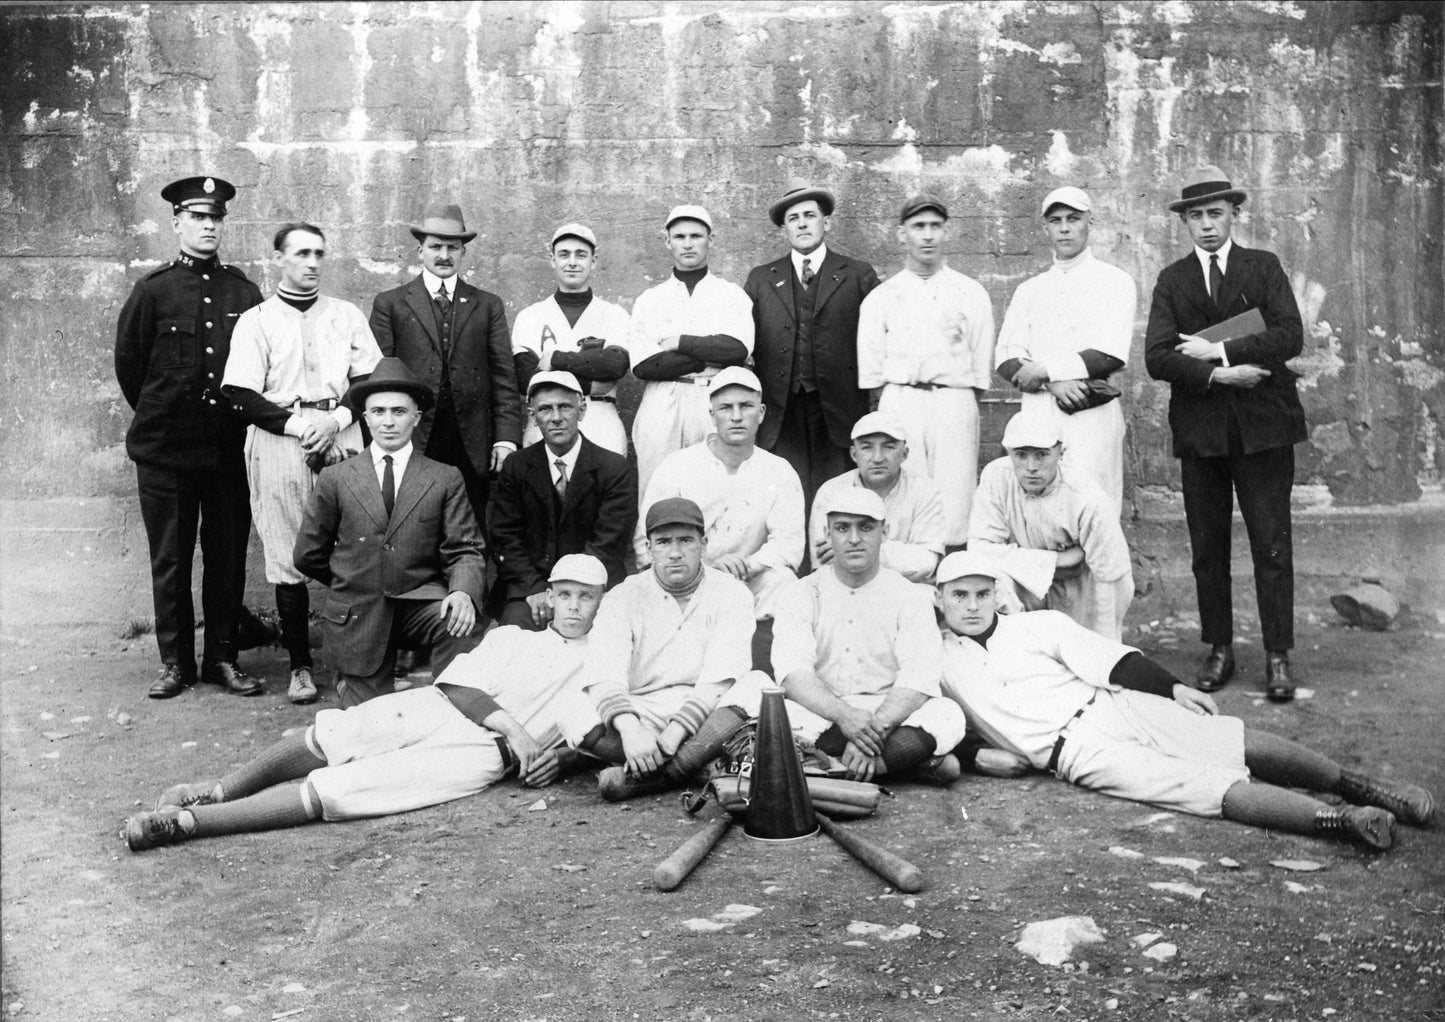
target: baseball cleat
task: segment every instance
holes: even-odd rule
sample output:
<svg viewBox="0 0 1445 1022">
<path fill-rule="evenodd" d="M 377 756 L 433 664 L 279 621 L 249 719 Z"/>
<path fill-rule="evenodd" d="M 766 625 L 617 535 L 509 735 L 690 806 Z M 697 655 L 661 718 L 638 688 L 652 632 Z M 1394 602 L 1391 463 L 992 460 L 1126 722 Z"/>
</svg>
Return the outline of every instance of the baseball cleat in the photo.
<svg viewBox="0 0 1445 1022">
<path fill-rule="evenodd" d="M 1339 833 L 1372 850 L 1384 850 L 1391 847 L 1394 839 L 1395 816 L 1379 807 L 1344 806 L 1320 809 L 1316 816 L 1316 830 L 1322 833 Z"/>
<path fill-rule="evenodd" d="M 663 792 L 675 786 L 674 782 L 661 772 L 639 777 L 629 774 L 624 766 L 613 766 L 602 770 L 598 777 L 598 790 L 603 799 L 612 802 L 621 802 L 629 799 Z"/>
<path fill-rule="evenodd" d="M 127 820 L 124 833 L 128 847 L 133 853 L 164 845 L 185 841 L 191 836 L 190 831 L 181 821 L 182 814 L 191 819 L 190 827 L 194 829 L 194 818 L 184 809 L 169 807 L 160 811 L 136 814 Z"/>
<path fill-rule="evenodd" d="M 293 669 L 290 673 L 290 683 L 288 689 L 288 700 L 296 704 L 308 704 L 316 701 L 318 697 L 318 690 L 314 682 L 311 669 L 307 667 Z"/>
<path fill-rule="evenodd" d="M 1335 792 L 1351 803 L 1385 809 L 1403 823 L 1422 827 L 1428 826 L 1434 817 L 1435 807 L 1433 795 L 1422 786 L 1401 782 L 1391 782 L 1343 769 Z"/>
<path fill-rule="evenodd" d="M 179 784 L 165 790 L 157 800 L 156 812 L 168 808 L 185 808 L 195 805 L 204 805 L 217 804 L 224 800 L 218 795 L 219 781 L 206 781 L 200 782 Z"/>
</svg>

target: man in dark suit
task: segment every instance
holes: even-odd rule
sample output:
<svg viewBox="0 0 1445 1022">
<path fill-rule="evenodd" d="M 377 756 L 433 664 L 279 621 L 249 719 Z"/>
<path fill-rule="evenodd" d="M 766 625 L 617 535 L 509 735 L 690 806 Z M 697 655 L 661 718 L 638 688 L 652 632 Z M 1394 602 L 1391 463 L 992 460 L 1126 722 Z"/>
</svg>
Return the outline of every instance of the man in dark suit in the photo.
<svg viewBox="0 0 1445 1022">
<path fill-rule="evenodd" d="M 535 373 L 528 384 L 528 405 L 543 438 L 507 460 L 498 476 L 491 526 L 493 547 L 499 562 L 500 623 L 536 630 L 546 627 L 553 613 L 548 598 L 548 581 L 553 565 L 566 554 L 583 553 L 597 557 L 606 568 L 609 589 L 625 577 L 624 560 L 637 518 L 637 477 L 626 458 L 586 440 L 579 427 L 587 406 L 579 379 L 570 372 L 551 370 Z"/>
<path fill-rule="evenodd" d="M 322 471 L 306 511 L 294 551 L 296 569 L 329 587 L 322 610 L 326 653 L 337 671 L 337 692 L 343 706 L 352 706 L 390 690 L 397 647 L 401 640 L 431 645 L 437 675 L 459 654 L 470 651 L 481 640 L 477 622 L 485 585 L 483 543 L 458 469 L 431 460 L 413 449 L 413 433 L 433 395 L 402 361 L 384 357 L 368 379 L 352 387 L 347 398 L 362 409 L 373 439 L 365 452 Z"/>
<path fill-rule="evenodd" d="M 1211 646 L 1195 680 L 1202 691 L 1223 688 L 1235 671 L 1230 569 L 1231 524 L 1234 493 L 1249 536 L 1266 659 L 1266 692 L 1271 701 L 1286 702 L 1294 697 L 1295 684 L 1288 656 L 1293 644 L 1293 581 L 1290 497 L 1294 473 L 1294 445 L 1307 437 L 1306 421 L 1287 360 L 1303 350 L 1302 320 L 1288 281 L 1276 255 L 1235 245 L 1229 236 L 1246 193 L 1233 187 L 1220 169 L 1207 165 L 1190 173 L 1179 199 L 1168 206 L 1180 215 L 1194 242 L 1194 251 L 1161 271 L 1153 296 L 1146 337 L 1146 365 L 1150 375 L 1171 385 L 1169 416 L 1175 456 L 1179 458 L 1204 642 Z M 1253 309 L 1261 315 L 1265 328 L 1212 341 L 1197 334 Z"/>
<path fill-rule="evenodd" d="M 467 230 L 459 206 L 450 204 L 431 206 L 421 224 L 408 226 L 417 243 L 423 271 L 414 281 L 376 296 L 369 322 L 383 355 L 399 357 L 436 396 L 436 406 L 418 426 L 415 443 L 428 457 L 460 469 L 477 523 L 484 527 L 489 478 L 520 445 L 524 416 L 516 385 L 511 341 L 501 298 L 459 280 L 457 275 L 467 245 L 477 234 Z"/>
<path fill-rule="evenodd" d="M 191 591 L 192 566 L 198 531 L 203 559 L 202 599 L 205 624 L 200 678 L 239 695 L 260 695 L 263 687 L 237 667 L 237 641 L 251 518 L 243 448 L 246 426 L 219 391 L 234 329 L 242 313 L 262 302 L 260 290 L 236 267 L 220 263 L 218 253 L 227 204 L 237 190 L 219 177 L 193 177 L 167 184 L 160 196 L 173 205 L 172 225 L 181 246 L 178 257 L 139 280 L 122 309 L 116 330 L 115 371 L 123 396 L 135 413 L 126 436 L 127 453 L 136 465 L 140 510 L 149 545 L 160 675 L 147 694 L 154 699 L 172 698 L 196 683 L 195 617 Z"/>
<path fill-rule="evenodd" d="M 789 255 L 751 270 L 744 289 L 752 301 L 756 335 L 754 359 L 768 413 L 762 425 L 757 444 L 788 461 L 800 477 L 808 507 L 819 485 L 851 468 L 848 452 L 852 426 L 868 409 L 868 394 L 858 387 L 856 339 L 860 306 L 864 297 L 880 282 L 872 266 L 829 249 L 824 241 L 836 203 L 831 191 L 794 179 L 784 194 L 769 209 L 770 219 L 781 228 L 792 250 Z"/>
</svg>

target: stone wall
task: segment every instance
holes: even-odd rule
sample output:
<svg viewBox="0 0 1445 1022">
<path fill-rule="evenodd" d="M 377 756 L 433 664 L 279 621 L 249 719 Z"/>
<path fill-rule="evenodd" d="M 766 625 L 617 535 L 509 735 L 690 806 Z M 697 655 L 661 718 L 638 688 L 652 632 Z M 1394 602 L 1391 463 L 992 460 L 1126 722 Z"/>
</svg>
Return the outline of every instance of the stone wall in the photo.
<svg viewBox="0 0 1445 1022">
<path fill-rule="evenodd" d="M 1139 516 L 1172 506 L 1179 479 L 1164 420 L 1167 392 L 1144 375 L 1140 347 L 1149 291 L 1159 268 L 1186 250 L 1182 226 L 1163 209 L 1187 167 L 1217 161 L 1250 191 L 1241 240 L 1277 251 L 1291 275 L 1307 324 L 1306 352 L 1297 360 L 1312 438 L 1299 448 L 1297 492 L 1317 506 L 1429 504 L 1444 469 L 1445 355 L 1442 345 L 1441 7 L 1428 3 L 791 3 L 751 2 L 39 5 L 0 8 L 0 284 L 0 359 L 8 398 L 0 407 L 0 465 L 10 498 L 106 498 L 118 524 L 135 485 L 121 442 L 130 416 L 112 373 L 113 322 L 132 283 L 175 251 L 168 210 L 156 194 L 167 180 L 204 170 L 238 184 L 223 253 L 270 289 L 269 238 L 278 221 L 306 217 L 329 231 L 326 289 L 361 304 L 415 272 L 413 244 L 404 227 L 433 196 L 455 196 L 480 234 L 470 251 L 469 279 L 504 296 L 511 315 L 552 287 L 543 244 L 556 222 L 580 217 L 602 237 L 598 292 L 626 304 L 668 270 L 658 231 L 664 209 L 681 200 L 707 203 L 718 222 L 716 268 L 733 279 L 783 250 L 765 208 L 790 174 L 828 183 L 841 197 L 832 241 L 890 273 L 899 265 L 892 225 L 900 199 L 922 186 L 941 193 L 953 208 L 951 262 L 987 286 L 999 319 L 1016 284 L 1048 263 L 1035 203 L 1057 183 L 1083 184 L 1096 200 L 1095 251 L 1132 272 L 1140 284 L 1139 335 L 1127 382 L 1129 489 Z M 993 404 L 987 422 L 995 432 L 1009 406 Z"/>
</svg>

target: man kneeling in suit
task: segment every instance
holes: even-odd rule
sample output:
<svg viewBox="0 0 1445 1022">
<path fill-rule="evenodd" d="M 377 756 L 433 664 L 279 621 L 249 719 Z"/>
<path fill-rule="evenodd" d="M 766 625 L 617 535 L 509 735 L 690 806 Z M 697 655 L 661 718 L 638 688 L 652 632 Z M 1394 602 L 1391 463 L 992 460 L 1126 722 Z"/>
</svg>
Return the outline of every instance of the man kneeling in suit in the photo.
<svg viewBox="0 0 1445 1022">
<path fill-rule="evenodd" d="M 626 577 L 624 562 L 637 516 L 637 477 L 626 458 L 589 441 L 579 430 L 588 405 L 578 378 L 572 372 L 548 370 L 534 374 L 528 385 L 528 408 L 543 438 L 505 461 L 494 488 L 490 527 L 494 551 L 499 563 L 497 590 L 493 594 L 501 624 L 536 630 L 545 628 L 552 614 L 546 583 L 552 566 L 566 554 L 585 553 L 596 557 L 605 565 L 609 589 Z"/>
<path fill-rule="evenodd" d="M 431 646 L 437 676 L 458 654 L 470 651 L 479 642 L 478 613 L 485 585 L 484 545 L 458 469 L 431 460 L 413 449 L 412 434 L 422 414 L 432 403 L 432 393 L 399 358 L 383 358 L 367 380 L 352 387 L 349 397 L 363 412 L 373 440 L 363 453 L 322 471 L 305 514 L 293 554 L 297 569 L 329 587 L 322 612 L 326 654 L 337 671 L 337 691 L 343 706 L 353 706 L 391 690 L 398 641 Z"/>
</svg>

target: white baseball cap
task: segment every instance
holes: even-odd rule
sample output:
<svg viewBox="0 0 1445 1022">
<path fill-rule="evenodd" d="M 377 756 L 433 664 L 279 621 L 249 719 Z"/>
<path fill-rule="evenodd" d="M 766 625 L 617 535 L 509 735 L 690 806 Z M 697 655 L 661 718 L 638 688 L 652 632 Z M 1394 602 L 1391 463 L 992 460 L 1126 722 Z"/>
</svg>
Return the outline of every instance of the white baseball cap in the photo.
<svg viewBox="0 0 1445 1022">
<path fill-rule="evenodd" d="M 972 576 L 981 576 L 998 580 L 1004 577 L 1002 572 L 995 566 L 991 560 L 980 553 L 965 550 L 952 553 L 943 558 L 936 571 L 936 583 L 942 585 L 960 578 Z"/>
<path fill-rule="evenodd" d="M 873 491 L 861 486 L 838 486 L 828 497 L 821 508 L 824 515 L 838 513 L 864 516 L 881 522 L 886 520 L 886 507 L 881 497 Z"/>
<path fill-rule="evenodd" d="M 607 582 L 606 568 L 599 559 L 591 555 L 574 553 L 565 555 L 555 563 L 549 577 L 548 582 L 574 581 L 587 585 L 605 586 Z"/>
<path fill-rule="evenodd" d="M 1063 438 L 1057 418 L 1052 415 L 1040 414 L 1033 412 L 1020 412 L 1010 419 L 1005 429 L 1001 443 L 1006 450 L 1028 448 L 1049 449 L 1061 442 Z"/>
<path fill-rule="evenodd" d="M 574 392 L 580 395 L 584 393 L 582 386 L 574 374 L 568 371 L 548 370 L 535 373 L 528 384 L 527 391 L 528 399 L 536 389 L 545 386 L 560 387 Z"/>
<path fill-rule="evenodd" d="M 861 417 L 852 428 L 850 435 L 851 439 L 856 440 L 869 435 L 881 434 L 897 440 L 908 442 L 906 432 L 898 421 L 892 416 L 883 412 L 871 412 Z"/>
<path fill-rule="evenodd" d="M 725 367 L 712 377 L 709 387 L 709 393 L 716 393 L 729 386 L 740 386 L 756 392 L 761 393 L 763 389 L 761 383 L 755 373 L 743 366 L 734 365 Z"/>
<path fill-rule="evenodd" d="M 701 222 L 711 231 L 713 227 L 713 222 L 708 212 L 703 206 L 686 204 L 673 207 L 669 213 L 665 222 L 665 228 L 670 228 L 673 223 L 682 219 L 689 219 Z"/>
<path fill-rule="evenodd" d="M 1063 186 L 1052 191 L 1045 197 L 1041 205 L 1041 215 L 1046 215 L 1052 206 L 1060 204 L 1081 212 L 1091 211 L 1091 202 L 1086 192 L 1076 186 Z"/>
<path fill-rule="evenodd" d="M 598 244 L 594 232 L 586 226 L 577 222 L 569 222 L 557 228 L 552 235 L 550 245 L 554 246 L 561 239 L 565 237 L 575 237 L 588 243 L 595 250 Z"/>
</svg>

